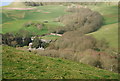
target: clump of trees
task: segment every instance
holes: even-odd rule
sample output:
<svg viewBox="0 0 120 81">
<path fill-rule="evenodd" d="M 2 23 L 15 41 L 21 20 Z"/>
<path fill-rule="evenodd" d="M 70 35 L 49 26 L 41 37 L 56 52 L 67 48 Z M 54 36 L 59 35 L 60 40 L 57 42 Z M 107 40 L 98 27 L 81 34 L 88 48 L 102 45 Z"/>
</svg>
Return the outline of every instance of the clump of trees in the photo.
<svg viewBox="0 0 120 81">
<path fill-rule="evenodd" d="M 42 41 L 37 37 L 35 38 L 34 39 L 32 43 L 32 48 L 37 48 L 41 47 Z"/>
<path fill-rule="evenodd" d="M 7 33 L 3 35 L 2 36 L 2 44 L 7 44 L 5 45 L 14 46 L 14 48 L 17 44 L 17 41 L 16 43 L 15 38 L 12 34 Z"/>
<path fill-rule="evenodd" d="M 6 45 L 15 47 L 20 46 L 25 46 L 29 45 L 29 44 L 31 41 L 31 36 L 30 32 L 23 30 L 18 31 L 16 34 L 10 33 L 2 34 L 2 44 L 5 44 Z M 21 34 L 21 32 L 22 32 L 22 33 Z"/>
<path fill-rule="evenodd" d="M 68 48 L 73 50 L 76 51 L 84 51 L 88 49 L 92 49 L 96 51 L 103 51 L 107 48 L 109 48 L 109 45 L 106 40 L 96 40 L 94 37 L 86 35 L 83 35 L 78 32 L 74 31 L 75 32 L 71 31 L 72 32 L 68 32 L 63 35 L 64 36 L 59 39 L 55 41 L 57 42 L 53 42 L 55 43 L 49 46 L 50 49 L 67 49 L 65 48 L 69 49 Z"/>
<path fill-rule="evenodd" d="M 102 23 L 103 18 L 100 13 L 91 10 L 87 8 L 82 8 L 78 9 L 80 8 L 74 8 L 76 9 L 72 8 L 69 10 L 72 10 L 70 11 L 74 13 L 68 15 L 64 15 L 64 16 L 58 18 L 58 22 L 59 21 L 65 24 L 65 27 L 58 30 L 61 31 L 61 30 L 64 31 L 70 31 L 79 30 L 81 32 L 85 33 L 89 33 L 95 31 L 100 28 L 103 22 Z"/>
<path fill-rule="evenodd" d="M 32 26 L 37 28 L 38 29 L 42 29 L 44 25 L 43 23 L 38 23 L 30 22 L 26 22 L 26 24 L 25 22 L 23 26 L 27 28 L 28 27 Z"/>
<path fill-rule="evenodd" d="M 110 50 L 109 51 L 112 49 L 109 47 L 109 44 L 105 39 L 97 40 L 92 36 L 88 35 L 85 35 L 85 34 L 78 31 L 71 31 L 64 33 L 64 35 L 53 43 L 52 42 L 48 48 L 50 50 L 54 50 L 52 49 L 56 50 L 57 54 L 55 54 L 51 51 L 46 53 L 45 55 L 47 56 L 58 57 L 66 59 L 75 61 L 80 62 L 86 64 L 87 64 L 100 68 L 116 72 L 118 71 L 118 63 L 117 65 L 118 58 L 114 53 L 110 54 L 106 51 Z"/>
<path fill-rule="evenodd" d="M 30 1 L 31 2 L 27 1 L 23 3 L 27 6 L 43 6 L 43 3 L 42 2 L 38 2 Z"/>
<path fill-rule="evenodd" d="M 118 72 L 118 66 L 119 68 L 118 63 L 118 58 L 115 57 L 111 55 L 104 52 L 103 50 L 103 52 L 92 50 L 94 49 L 88 49 L 85 51 L 81 51 L 77 52 L 79 51 L 74 51 L 71 49 L 58 49 L 60 50 L 52 49 L 48 50 L 50 49 L 42 51 L 38 50 L 37 50 L 34 52 L 43 56 L 55 57 L 56 58 L 61 58 L 74 61 L 86 64 L 90 64 L 89 65 L 103 69 L 109 70 L 111 71 Z"/>
<path fill-rule="evenodd" d="M 28 22 L 24 24 L 24 27 L 29 27 L 35 24 L 31 22 Z"/>
<path fill-rule="evenodd" d="M 83 5 L 84 6 L 84 5 L 97 5 L 98 4 L 98 5 L 101 4 L 100 2 L 89 2 L 89 3 L 88 2 L 80 2 L 78 3 L 78 2 L 67 2 L 67 3 L 66 2 L 34 2 L 34 1 L 27 1 L 23 3 L 27 6 L 44 6 L 44 5 L 64 5 L 64 6 L 70 6 L 70 5 L 75 4 L 75 5 Z M 103 4 L 103 3 L 102 4 Z"/>
<path fill-rule="evenodd" d="M 31 41 L 31 35 L 25 33 L 25 30 L 23 30 L 24 32 L 20 34 L 19 33 L 19 32 L 15 34 L 10 33 L 2 34 L 2 44 L 14 47 L 18 47 L 29 46 L 30 43 L 32 43 L 32 48 L 36 48 L 36 49 L 40 47 L 41 47 L 45 48 L 49 46 L 49 43 L 48 43 L 41 41 L 41 39 L 40 38 L 36 36 L 33 41 L 32 39 Z"/>
<path fill-rule="evenodd" d="M 37 2 L 31 1 L 27 1 L 23 3 L 27 6 L 38 6 L 51 5 L 62 5 L 66 6 L 71 4 L 73 3 L 66 2 L 68 3 L 62 2 Z"/>
</svg>

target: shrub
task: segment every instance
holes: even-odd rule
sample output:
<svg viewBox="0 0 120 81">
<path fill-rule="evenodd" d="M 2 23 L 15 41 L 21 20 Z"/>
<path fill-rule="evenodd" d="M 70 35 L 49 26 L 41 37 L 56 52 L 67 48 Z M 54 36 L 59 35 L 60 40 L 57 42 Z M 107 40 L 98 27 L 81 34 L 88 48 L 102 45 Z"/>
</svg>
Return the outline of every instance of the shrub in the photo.
<svg viewBox="0 0 120 81">
<path fill-rule="evenodd" d="M 50 50 L 48 49 L 43 51 L 39 50 L 36 50 L 37 53 L 41 55 L 46 56 L 61 58 L 71 60 L 82 63 L 87 64 L 100 68 L 116 72 L 118 71 L 118 65 L 117 63 L 118 59 L 113 58 L 112 59 L 110 55 L 104 52 L 98 52 L 94 50 L 90 49 L 88 49 L 85 51 L 79 52 L 81 51 L 76 51 L 76 52 L 71 49 L 61 49 L 57 50 L 51 49 Z"/>
<path fill-rule="evenodd" d="M 37 37 L 33 40 L 32 44 L 33 42 L 32 47 L 33 48 L 37 48 L 41 47 L 41 43 L 42 43 L 40 39 Z"/>
<path fill-rule="evenodd" d="M 27 6 L 43 6 L 43 3 L 41 2 L 37 2 L 29 1 L 31 2 L 27 1 L 23 3 Z"/>
<path fill-rule="evenodd" d="M 3 44 L 15 47 L 18 46 L 26 46 L 31 42 L 31 38 L 29 37 L 24 37 L 26 36 L 22 37 L 23 36 L 18 34 L 18 33 L 15 35 L 14 35 L 10 33 L 5 33 L 7 34 L 2 34 L 2 44 Z"/>
<path fill-rule="evenodd" d="M 89 36 L 82 36 L 80 37 L 76 36 L 76 32 L 75 35 L 73 32 L 72 34 L 68 33 L 66 34 L 61 38 L 56 41 L 55 44 L 54 43 L 56 50 L 57 48 L 61 49 L 70 48 L 75 51 L 83 51 L 87 49 L 93 49 L 95 47 L 96 41 L 93 37 Z"/>
<path fill-rule="evenodd" d="M 16 47 L 17 43 L 16 41 L 11 41 L 11 46 Z"/>
<path fill-rule="evenodd" d="M 98 40 L 98 42 L 97 42 L 95 50 L 98 51 L 105 51 L 106 48 L 109 48 L 109 43 L 104 39 L 100 39 L 102 40 Z"/>
<path fill-rule="evenodd" d="M 35 23 L 29 22 L 26 23 L 22 26 L 27 27 L 31 26 Z"/>
<path fill-rule="evenodd" d="M 18 46 L 25 46 L 23 44 L 23 40 L 21 36 L 16 36 L 15 39 L 17 43 Z"/>
<path fill-rule="evenodd" d="M 23 44 L 24 46 L 28 46 L 30 42 L 32 42 L 30 37 L 27 37 L 23 38 Z"/>
<path fill-rule="evenodd" d="M 41 47 L 46 48 L 49 46 L 49 43 L 42 42 L 41 45 Z"/>
<path fill-rule="evenodd" d="M 85 33 L 89 33 L 95 31 L 101 27 L 103 18 L 98 12 L 95 12 L 87 8 L 79 8 L 81 9 L 77 8 L 73 8 L 72 10 L 74 13 L 68 15 L 64 15 L 64 16 L 58 18 L 59 21 L 65 24 L 65 26 L 62 30 L 66 31 L 70 31 L 79 30 L 81 32 Z"/>
<path fill-rule="evenodd" d="M 48 23 L 48 20 L 45 20 L 44 23 Z"/>
<path fill-rule="evenodd" d="M 15 40 L 15 39 L 14 35 L 10 33 L 5 33 L 7 34 L 3 34 L 2 37 L 2 43 L 7 45 L 11 46 L 11 42 Z"/>
</svg>

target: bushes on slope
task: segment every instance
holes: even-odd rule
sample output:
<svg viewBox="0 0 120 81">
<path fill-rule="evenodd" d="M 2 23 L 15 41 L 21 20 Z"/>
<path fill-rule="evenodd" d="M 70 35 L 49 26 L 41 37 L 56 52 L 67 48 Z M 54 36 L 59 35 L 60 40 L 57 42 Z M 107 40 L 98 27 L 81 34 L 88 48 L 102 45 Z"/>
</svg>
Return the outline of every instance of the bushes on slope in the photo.
<svg viewBox="0 0 120 81">
<path fill-rule="evenodd" d="M 87 8 L 79 8 L 81 9 L 77 8 L 79 9 L 73 9 L 74 13 L 68 14 L 70 15 L 65 15 L 61 17 L 58 18 L 58 22 L 59 21 L 65 24 L 65 27 L 58 30 L 61 31 L 61 30 L 64 31 L 62 30 L 67 31 L 71 31 L 78 30 L 83 33 L 86 34 L 84 33 L 89 33 L 95 31 L 100 28 L 103 22 L 102 23 L 103 18 L 100 13 L 91 10 Z"/>
</svg>

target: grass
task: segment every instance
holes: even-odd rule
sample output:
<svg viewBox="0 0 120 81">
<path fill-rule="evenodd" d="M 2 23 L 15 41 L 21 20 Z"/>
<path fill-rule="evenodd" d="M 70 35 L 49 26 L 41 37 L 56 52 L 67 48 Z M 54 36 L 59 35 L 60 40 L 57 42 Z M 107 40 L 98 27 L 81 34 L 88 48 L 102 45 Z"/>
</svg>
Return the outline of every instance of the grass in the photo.
<svg viewBox="0 0 120 81">
<path fill-rule="evenodd" d="M 107 42 L 108 42 L 110 46 L 114 48 L 118 48 L 118 23 L 114 23 L 116 24 L 111 24 L 103 26 L 97 31 L 90 34 L 88 35 L 92 35 L 99 40 L 104 38 L 104 40 L 105 38 Z"/>
<path fill-rule="evenodd" d="M 13 2 L 9 5 L 3 7 L 20 7 L 23 8 L 28 6 L 24 6 L 26 5 L 21 2 Z"/>
<path fill-rule="evenodd" d="M 3 10 L 4 15 L 7 15 L 7 17 L 13 18 L 15 15 L 18 20 L 19 18 L 19 17 L 24 15 L 25 14 L 24 18 L 21 19 L 36 21 L 36 20 L 41 21 L 48 20 L 49 21 L 53 21 L 54 19 L 55 18 L 56 18 L 65 14 L 68 14 L 68 12 L 63 11 L 67 8 L 64 6 L 54 5 L 50 5 L 48 6 L 44 6 L 36 7 L 36 9 L 32 10 Z M 49 12 L 50 13 L 45 13 L 45 12 Z"/>
<path fill-rule="evenodd" d="M 113 72 L 108 71 L 100 69 L 87 65 L 70 61 L 57 58 L 54 58 L 42 56 L 35 54 L 29 53 L 31 52 L 26 52 L 19 50 L 17 50 L 14 48 L 6 46 L 3 46 L 3 50 L 2 57 L 3 55 L 2 59 L 4 59 L 3 62 L 3 79 L 116 79 L 118 78 L 118 74 Z"/>
<path fill-rule="evenodd" d="M 58 22 L 54 22 L 54 19 L 65 14 L 68 14 L 68 12 L 63 11 L 67 8 L 65 6 L 51 5 L 47 6 L 42 6 L 38 7 L 34 10 L 3 10 L 3 14 L 2 12 L 3 16 L 2 15 L 3 19 L 3 29 L 2 27 L 3 32 L 2 33 L 12 32 L 16 32 L 20 30 L 21 29 L 26 29 L 23 26 L 24 23 L 29 21 L 36 22 L 44 22 L 45 20 L 49 22 L 47 23 L 46 24 L 47 27 L 45 27 L 41 30 L 36 29 L 38 28 L 32 27 L 28 28 L 25 30 L 32 32 L 30 33 L 34 33 L 34 31 L 37 35 L 46 34 L 44 33 L 49 33 L 49 30 L 54 29 L 59 26 L 64 26 L 63 24 Z M 50 12 L 48 13 L 43 13 L 45 12 Z"/>
<path fill-rule="evenodd" d="M 97 31 L 90 34 L 92 35 L 97 39 L 99 40 L 104 38 L 105 39 L 106 39 L 110 46 L 110 47 L 117 48 L 118 48 L 118 6 L 116 5 L 111 5 L 113 4 L 109 5 L 106 4 L 102 3 L 104 4 L 99 4 L 95 6 L 88 5 L 88 7 L 95 11 L 97 11 L 103 15 L 104 21 L 103 20 L 104 23 L 102 27 Z"/>
<path fill-rule="evenodd" d="M 14 19 L 7 17 L 8 16 L 3 13 L 0 13 L 1 14 L 0 17 L 2 20 L 2 22 L 0 24 L 10 21 L 12 21 Z"/>
<path fill-rule="evenodd" d="M 96 5 L 88 5 L 89 8 L 100 13 L 103 17 L 104 19 L 104 25 L 113 24 L 118 22 L 118 6 L 116 5 L 109 5 L 102 3 L 104 4 L 99 4 L 95 6 Z"/>
<path fill-rule="evenodd" d="M 68 13 L 68 12 L 63 11 L 67 8 L 65 6 L 53 5 L 49 5 L 47 6 L 43 6 L 37 7 L 37 9 L 33 11 L 29 12 L 27 12 L 25 18 L 23 19 L 27 19 L 38 20 L 36 19 L 41 20 L 45 20 L 52 21 L 53 19 Z M 40 12 L 38 12 L 36 11 L 40 10 Z M 47 13 L 44 12 L 49 12 Z M 32 15 L 31 16 L 31 14 L 32 14 Z"/>
<path fill-rule="evenodd" d="M 61 36 L 53 35 L 46 35 L 48 36 L 43 36 L 42 39 L 51 40 L 55 40 L 59 38 Z"/>
<path fill-rule="evenodd" d="M 43 34 L 50 33 L 50 30 L 57 28 L 55 27 L 58 26 L 56 27 L 61 26 L 62 28 L 63 24 L 59 23 L 52 22 L 52 21 L 46 24 L 45 23 L 45 27 L 44 25 L 43 28 L 39 30 L 40 29 L 36 29 L 38 28 L 34 26 L 26 27 L 28 28 L 24 27 L 24 24 L 28 22 L 29 21 L 31 20 L 13 20 L 15 21 L 11 21 L 3 24 L 2 27 L 2 33 L 6 33 L 10 32 L 14 33 L 12 32 L 17 32 L 21 29 L 26 30 L 37 35 L 42 35 Z M 36 23 L 38 22 L 42 22 L 40 21 L 31 21 Z"/>
<path fill-rule="evenodd" d="M 16 21 L 11 21 L 3 24 L 2 29 L 2 33 L 13 32 L 15 32 L 16 30 L 16 32 L 20 30 L 23 26 L 23 23 L 28 21 L 22 20 L 14 20 Z"/>
</svg>

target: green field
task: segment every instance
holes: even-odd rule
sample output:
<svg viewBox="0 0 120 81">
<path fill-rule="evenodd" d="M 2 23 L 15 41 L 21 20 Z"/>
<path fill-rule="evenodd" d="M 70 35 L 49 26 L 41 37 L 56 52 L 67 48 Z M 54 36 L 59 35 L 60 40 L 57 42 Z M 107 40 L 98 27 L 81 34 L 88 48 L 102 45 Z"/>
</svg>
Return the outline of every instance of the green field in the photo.
<svg viewBox="0 0 120 81">
<path fill-rule="evenodd" d="M 55 40 L 61 36 L 53 35 L 46 35 L 48 36 L 43 36 L 42 39 L 51 40 Z"/>
<path fill-rule="evenodd" d="M 41 22 L 43 23 L 44 21 L 48 21 L 47 25 L 46 23 L 47 27 L 45 27 L 41 30 L 36 29 L 38 28 L 32 27 L 31 27 L 25 30 L 32 32 L 33 34 L 34 32 L 38 35 L 44 34 L 49 32 L 48 29 L 53 29 L 59 26 L 63 26 L 63 24 L 58 22 L 54 22 L 55 18 L 56 18 L 65 14 L 69 14 L 69 13 L 64 11 L 66 8 L 66 6 L 53 5 L 53 6 L 51 5 L 47 5 L 49 6 L 42 6 L 38 7 L 33 10 L 3 10 L 2 14 L 4 15 L 2 15 L 3 21 L 3 26 L 2 31 L 3 29 L 2 33 L 12 32 L 16 32 L 20 30 L 21 29 L 26 29 L 23 26 L 23 24 L 29 21 L 34 22 Z"/>
<path fill-rule="evenodd" d="M 90 34 L 92 35 L 99 40 L 102 39 L 106 39 L 110 46 L 110 47 L 117 48 L 118 48 L 118 9 L 117 5 L 114 5 L 110 4 L 112 5 L 100 4 L 95 6 L 94 7 L 90 5 L 88 7 L 95 11 L 97 11 L 103 15 L 104 21 L 103 20 L 104 23 L 102 27 L 97 31 Z"/>
<path fill-rule="evenodd" d="M 29 53 L 31 52 L 26 52 L 18 50 L 17 50 L 14 48 L 6 46 L 3 46 L 3 50 L 2 57 L 3 55 L 2 59 L 4 59 L 2 65 L 3 63 L 3 79 L 116 79 L 118 78 L 118 74 L 113 72 L 108 71 L 100 69 L 87 65 L 70 61 L 57 58 L 53 58 L 42 56 L 35 54 Z"/>
<path fill-rule="evenodd" d="M 109 44 L 111 47 L 118 48 L 118 23 L 114 23 L 116 24 L 111 24 L 103 26 L 97 31 L 90 34 L 91 35 L 92 35 L 99 40 L 102 39 L 106 39 L 107 42 L 109 42 Z"/>
<path fill-rule="evenodd" d="M 116 23 L 118 22 L 118 6 L 116 5 L 110 4 L 112 5 L 108 5 L 104 3 L 103 4 L 99 4 L 95 6 L 96 5 L 88 5 L 89 8 L 100 13 L 103 17 L 104 19 L 104 25 L 106 25 Z"/>
</svg>

